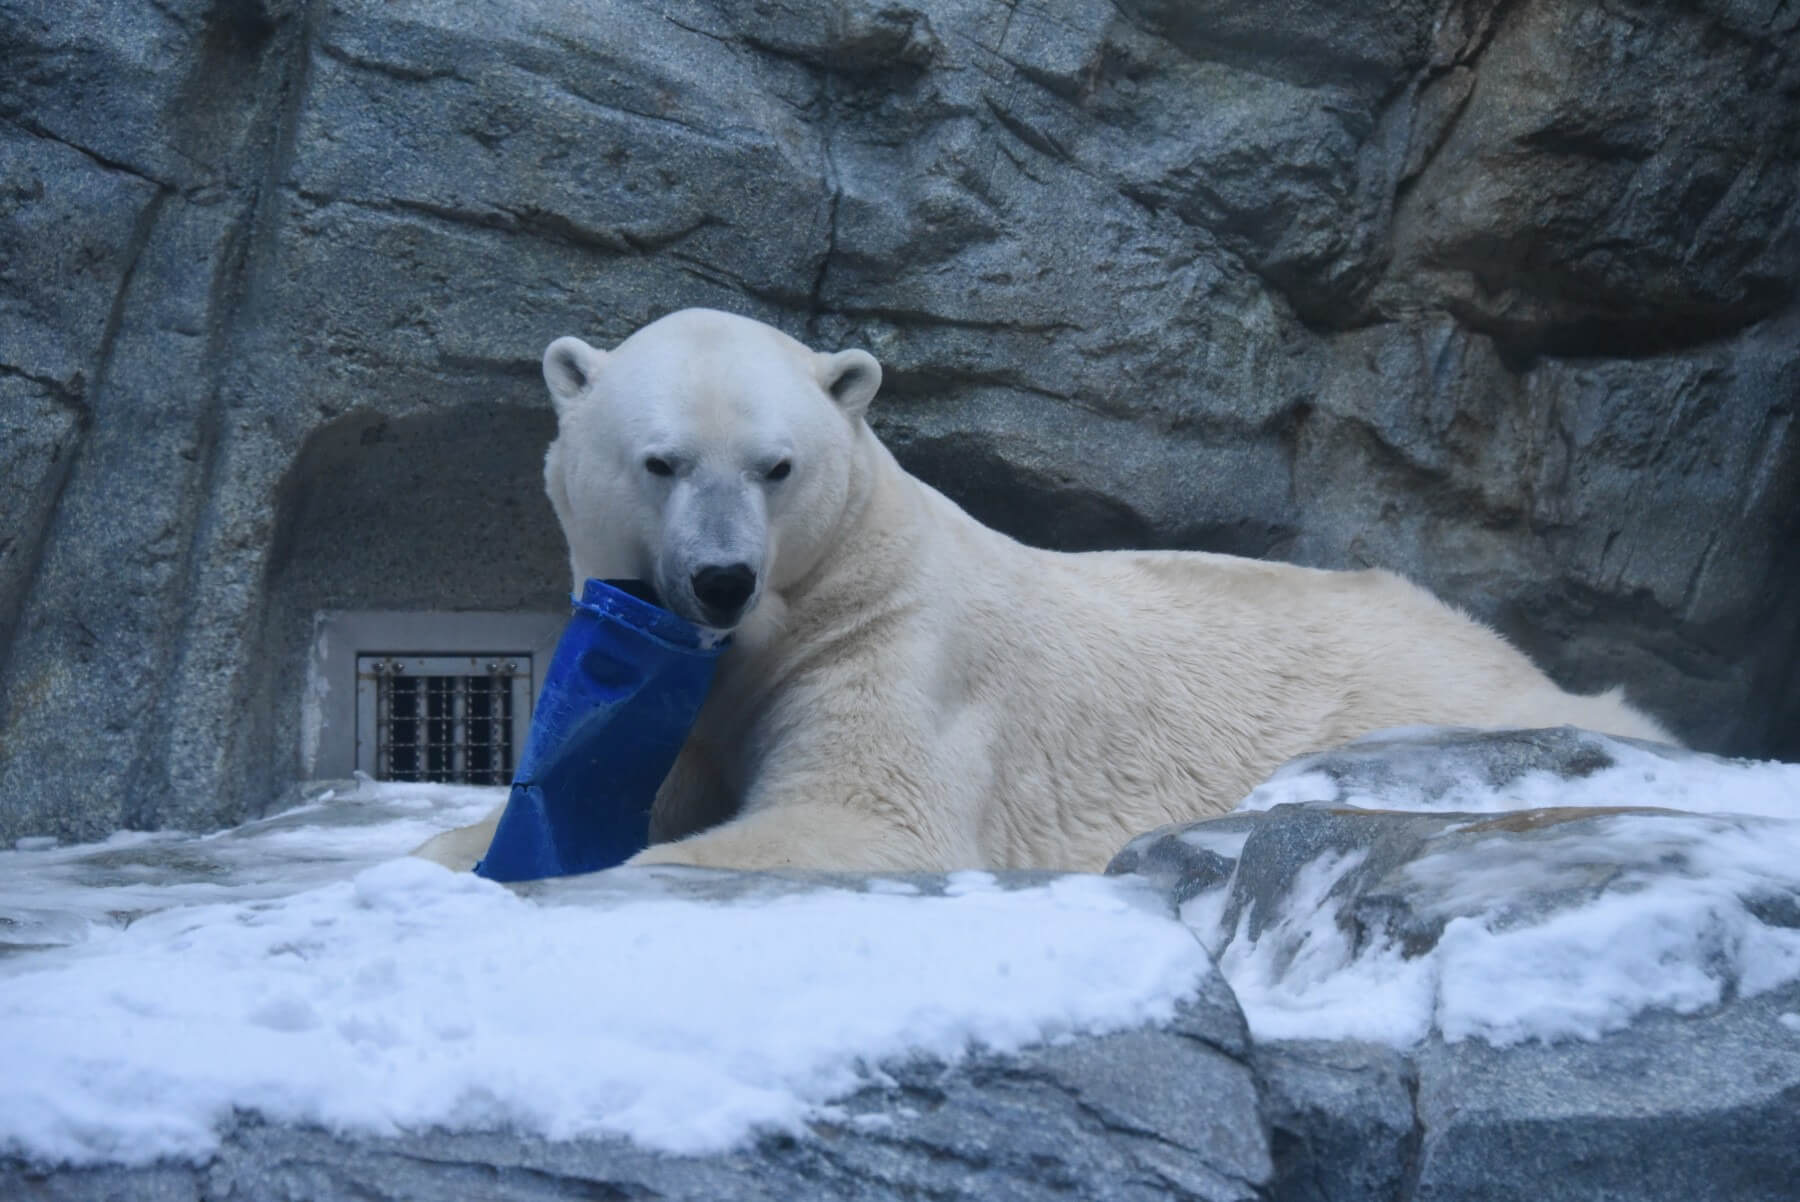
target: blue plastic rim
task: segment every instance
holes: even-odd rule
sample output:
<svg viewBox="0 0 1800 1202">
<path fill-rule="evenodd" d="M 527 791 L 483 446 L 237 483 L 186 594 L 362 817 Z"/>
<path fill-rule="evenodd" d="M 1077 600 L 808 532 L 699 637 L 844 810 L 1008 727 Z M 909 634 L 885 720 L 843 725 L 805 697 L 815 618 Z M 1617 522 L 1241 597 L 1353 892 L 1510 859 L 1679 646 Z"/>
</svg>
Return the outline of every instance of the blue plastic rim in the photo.
<svg viewBox="0 0 1800 1202">
<path fill-rule="evenodd" d="M 641 597 L 647 591 L 640 582 L 587 580 L 554 654 L 534 711 L 529 736 L 500 823 L 476 874 L 498 881 L 519 881 L 594 871 L 616 866 L 647 846 L 650 808 L 705 700 L 724 641 Z"/>
</svg>

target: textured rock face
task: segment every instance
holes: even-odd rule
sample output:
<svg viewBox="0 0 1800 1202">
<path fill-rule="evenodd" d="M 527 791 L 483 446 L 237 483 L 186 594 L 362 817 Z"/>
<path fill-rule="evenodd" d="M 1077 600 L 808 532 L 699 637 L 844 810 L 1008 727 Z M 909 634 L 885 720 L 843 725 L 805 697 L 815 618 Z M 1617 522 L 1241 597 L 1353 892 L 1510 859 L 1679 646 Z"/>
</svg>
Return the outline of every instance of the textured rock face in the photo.
<svg viewBox="0 0 1800 1202">
<path fill-rule="evenodd" d="M 1692 1018 L 1656 1014 L 1598 1044 L 1535 1045 L 1501 1051 L 1479 1043 L 1428 1046 L 1418 1053 L 1420 1123 L 1423 1129 L 1416 1197 L 1421 1202 L 1473 1198 L 1584 1199 L 1614 1193 L 1645 1199 L 1707 1197 L 1776 1202 L 1792 1196 L 1794 1175 L 1800 1168 L 1800 1123 L 1794 1104 L 1800 1096 L 1800 1042 L 1780 1017 L 1800 1006 L 1800 990 L 1791 989 L 1738 1001 L 1723 1011 Z"/>
<path fill-rule="evenodd" d="M 299 667 L 317 608 L 557 608 L 565 569 L 532 462 L 549 429 L 534 359 L 550 337 L 576 331 L 602 343 L 682 304 L 730 307 L 824 345 L 867 345 L 889 368 L 877 425 L 909 466 L 999 527 L 1042 545 L 1192 547 L 1402 570 L 1500 626 L 1574 688 L 1621 682 L 1697 746 L 1796 756 L 1800 333 L 1800 15 L 1779 4 L 1390 1 L 1376 5 L 954 0 L 920 4 L 454 4 L 188 0 L 141 8 L 4 0 L 0 19 L 0 835 L 226 822 L 297 774 Z"/>
<path fill-rule="evenodd" d="M 1493 735 L 1444 732 L 1370 741 L 1293 762 L 1250 798 L 1252 805 L 1311 788 L 1320 799 L 1150 833 L 1129 844 L 1108 871 L 1138 873 L 1161 887 L 1218 957 L 1248 1016 L 1275 1166 L 1272 1199 L 1724 1198 L 1771 1201 L 1791 1195 L 1800 1164 L 1800 986 L 1791 978 L 1800 926 L 1800 874 L 1781 851 L 1761 878 L 1737 836 L 1790 848 L 1800 812 L 1800 773 L 1606 741 L 1565 730 Z M 1403 1015 L 1417 1001 L 1418 1040 L 1405 1052 L 1340 1036 L 1366 1012 Z M 1526 795 L 1545 808 L 1456 813 L 1469 798 Z M 1269 1033 L 1305 1014 L 1316 1039 Z M 1693 804 L 1726 812 L 1698 814 L 1667 808 L 1685 790 Z"/>
</svg>

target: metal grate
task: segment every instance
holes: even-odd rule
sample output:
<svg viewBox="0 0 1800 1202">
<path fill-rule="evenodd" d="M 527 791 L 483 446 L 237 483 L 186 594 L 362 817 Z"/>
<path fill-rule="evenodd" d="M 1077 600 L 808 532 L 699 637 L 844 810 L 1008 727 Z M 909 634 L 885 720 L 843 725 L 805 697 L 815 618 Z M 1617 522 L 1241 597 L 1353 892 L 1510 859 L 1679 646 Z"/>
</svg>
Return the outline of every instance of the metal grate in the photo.
<svg viewBox="0 0 1800 1202">
<path fill-rule="evenodd" d="M 358 695 L 358 767 L 380 780 L 492 785 L 510 782 L 530 705 L 530 655 L 516 654 L 435 656 L 359 655 L 357 661 Z"/>
</svg>

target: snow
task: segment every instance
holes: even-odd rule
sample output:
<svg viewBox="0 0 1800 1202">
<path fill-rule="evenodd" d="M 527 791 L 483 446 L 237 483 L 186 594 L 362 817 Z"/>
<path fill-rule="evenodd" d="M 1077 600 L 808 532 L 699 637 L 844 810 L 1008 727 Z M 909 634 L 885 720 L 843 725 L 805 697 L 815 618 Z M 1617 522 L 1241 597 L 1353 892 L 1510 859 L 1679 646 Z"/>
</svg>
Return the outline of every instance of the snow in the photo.
<svg viewBox="0 0 1800 1202">
<path fill-rule="evenodd" d="M 1598 819 L 1592 835 L 1529 843 L 1499 835 L 1471 848 L 1420 858 L 1400 870 L 1397 883 L 1424 917 L 1448 918 L 1430 951 L 1408 958 L 1393 941 L 1377 938 L 1355 947 L 1331 890 L 1357 862 L 1324 856 L 1308 865 L 1279 918 L 1251 939 L 1246 911 L 1219 959 L 1256 1038 L 1369 1039 L 1405 1049 L 1434 1033 L 1451 1042 L 1477 1037 L 1497 1046 L 1571 1038 L 1593 1039 L 1626 1026 L 1647 1008 L 1692 1013 L 1722 1003 L 1732 990 L 1749 997 L 1800 980 L 1800 931 L 1766 924 L 1753 913 L 1754 899 L 1800 888 L 1800 823 L 1622 815 Z M 1553 894 L 1568 873 L 1605 864 L 1617 874 L 1590 901 L 1522 913 L 1520 898 Z M 1184 906 L 1184 916 L 1204 914 L 1224 889 Z"/>
<path fill-rule="evenodd" d="M 77 942 L 143 914 L 182 905 L 283 896 L 305 887 L 348 878 L 355 870 L 404 854 L 438 832 L 478 821 L 506 797 L 503 789 L 435 785 L 379 786 L 366 782 L 354 790 L 326 792 L 309 803 L 235 829 L 198 838 L 178 832 L 125 832 L 98 844 L 62 846 L 36 839 L 18 840 L 13 852 L 0 851 L 0 914 L 11 921 L 0 925 L 0 958 L 10 946 Z"/>
<path fill-rule="evenodd" d="M 1506 828 L 1403 865 L 1382 889 L 1405 897 L 1415 917 L 1444 924 L 1434 946 L 1413 956 L 1378 932 L 1353 940 L 1358 924 L 1344 912 L 1346 879 L 1363 855 L 1321 856 L 1306 866 L 1274 920 L 1254 925 L 1250 906 L 1225 930 L 1229 885 L 1186 901 L 1182 912 L 1217 954 L 1256 1038 L 1371 1039 L 1404 1049 L 1435 1035 L 1452 1042 L 1476 1037 L 1500 1047 L 1531 1040 L 1596 1039 L 1651 1009 L 1689 1013 L 1800 982 L 1800 930 L 1765 918 L 1762 902 L 1800 897 L 1800 766 L 1663 755 L 1639 745 L 1594 735 L 1617 763 L 1574 781 L 1539 772 L 1496 786 L 1484 782 L 1478 763 L 1444 774 L 1455 753 L 1433 753 L 1433 774 L 1396 773 L 1385 786 L 1342 786 L 1308 760 L 1288 765 L 1243 801 L 1242 810 L 1308 800 L 1371 809 L 1483 814 L 1534 807 L 1660 807 L 1684 813 L 1603 813 L 1534 838 Z"/>
<path fill-rule="evenodd" d="M 1233 912 L 1229 884 L 1186 900 L 1177 923 L 1139 880 L 1076 875 L 1008 881 L 985 872 L 810 882 L 661 870 L 624 870 L 512 889 L 403 857 L 435 832 L 476 821 L 503 798 L 502 790 L 363 784 L 221 835 L 125 834 L 82 847 L 28 837 L 0 857 L 0 1153 L 72 1165 L 206 1158 L 234 1111 L 372 1135 L 427 1128 L 505 1129 L 552 1138 L 616 1135 L 674 1154 L 721 1151 L 765 1131 L 799 1132 L 881 1074 L 880 1063 L 916 1054 L 944 1059 L 1163 1021 L 1207 979 L 1211 949 L 1259 1038 L 1365 1039 L 1405 1049 L 1434 1038 L 1497 1044 L 1599 1038 L 1652 1009 L 1688 1014 L 1800 983 L 1800 766 L 1666 756 L 1639 745 L 1601 739 L 1617 764 L 1571 782 L 1540 773 L 1489 786 L 1478 765 L 1413 773 L 1397 758 L 1383 783 L 1342 788 L 1314 762 L 1284 768 L 1240 808 L 1313 800 L 1354 807 L 1481 815 L 1527 806 L 1642 807 L 1532 827 L 1450 818 L 1443 837 L 1379 882 L 1434 939 L 1406 945 L 1344 911 L 1371 862 L 1364 848 L 1323 853 L 1304 865 L 1275 913 Z M 1180 834 L 1192 846 L 1235 860 L 1250 837 L 1245 818 Z M 1782 993 L 1781 1038 L 1800 1037 L 1800 1016 Z"/>
<path fill-rule="evenodd" d="M 1434 740 L 1447 732 L 1441 727 L 1379 731 L 1349 745 L 1350 752 L 1365 747 L 1378 754 L 1423 752 L 1432 771 L 1428 778 L 1400 781 L 1378 793 L 1340 787 L 1330 774 L 1311 766 L 1319 757 L 1301 758 L 1282 767 L 1238 805 L 1239 810 L 1266 810 L 1283 803 L 1327 802 L 1361 808 L 1486 813 L 1555 806 L 1599 807 L 1610 806 L 1658 807 L 1698 813 L 1733 813 L 1785 818 L 1800 817 L 1800 764 L 1733 760 L 1693 753 L 1663 754 L 1646 745 L 1583 731 L 1580 737 L 1611 755 L 1614 765 L 1572 780 L 1547 771 L 1530 772 L 1497 788 L 1488 783 L 1473 760 L 1460 772 L 1444 770 L 1456 753 L 1442 753 Z"/>
<path fill-rule="evenodd" d="M 630 870 L 517 890 L 398 855 L 438 830 L 473 820 L 499 799 L 495 790 L 366 785 L 355 792 L 217 837 L 126 835 L 89 847 L 0 852 L 0 917 L 36 919 L 15 929 L 0 974 L 0 1150 L 46 1162 L 143 1164 L 159 1158 L 205 1159 L 234 1110 L 372 1136 L 419 1128 L 508 1129 L 557 1139 L 617 1134 L 666 1152 L 701 1153 L 735 1146 L 759 1131 L 797 1131 L 878 1075 L 881 1061 L 920 1053 L 952 1061 L 976 1045 L 1004 1052 L 1048 1040 L 1166 1020 L 1212 971 L 1204 950 L 1139 882 L 1076 875 L 1011 889 L 986 872 L 954 873 L 943 890 L 892 879 L 872 890 L 769 879 L 746 892 L 678 870 Z"/>
<path fill-rule="evenodd" d="M 1250 912 L 1246 909 L 1219 959 L 1219 967 L 1237 994 L 1254 1038 L 1340 1038 L 1384 1042 L 1404 1047 L 1415 1041 L 1429 1019 L 1430 965 L 1419 960 L 1406 961 L 1390 946 L 1358 952 L 1335 917 L 1336 909 L 1327 898 L 1341 876 L 1361 866 L 1365 854 L 1360 851 L 1341 856 L 1327 855 L 1305 865 L 1298 874 L 1281 915 L 1252 939 L 1249 934 Z"/>
<path fill-rule="evenodd" d="M 1228 860 L 1234 860 L 1241 855 L 1243 847 L 1249 836 L 1249 830 L 1233 830 L 1219 829 L 1218 824 L 1194 826 L 1179 832 L 1177 836 L 1182 842 L 1195 849 L 1210 852 Z"/>
</svg>

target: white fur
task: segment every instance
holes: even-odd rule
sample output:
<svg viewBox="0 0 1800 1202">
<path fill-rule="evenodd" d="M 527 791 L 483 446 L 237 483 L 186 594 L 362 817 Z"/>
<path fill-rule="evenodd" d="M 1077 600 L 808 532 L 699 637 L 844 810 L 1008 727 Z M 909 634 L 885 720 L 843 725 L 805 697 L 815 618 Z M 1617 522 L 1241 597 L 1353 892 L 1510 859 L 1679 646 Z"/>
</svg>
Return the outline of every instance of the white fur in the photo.
<svg viewBox="0 0 1800 1202">
<path fill-rule="evenodd" d="M 633 861 L 755 868 L 924 869 L 1043 867 L 1097 870 L 1131 837 L 1160 824 L 1225 812 L 1283 761 L 1382 728 L 1422 724 L 1538 727 L 1568 724 L 1654 740 L 1670 736 L 1613 692 L 1587 698 L 1562 691 L 1496 634 L 1388 571 L 1331 572 L 1219 555 L 1169 552 L 1060 554 L 1029 548 L 984 526 L 900 467 L 862 420 L 880 371 L 861 351 L 818 356 L 763 324 L 710 311 L 681 311 L 644 328 L 608 355 L 568 338 L 551 345 L 545 361 L 561 424 L 546 461 L 547 487 L 569 540 L 573 577 L 649 575 L 675 608 L 700 512 L 669 503 L 668 480 L 646 478 L 644 454 L 680 454 L 700 471 L 753 484 L 710 494 L 725 507 L 755 511 L 758 597 L 722 659 L 715 687 L 655 805 L 652 847 Z M 772 486 L 758 475 L 774 455 L 792 456 L 792 477 Z M 474 859 L 450 839 L 433 858 Z M 584 369 L 562 374 L 562 357 L 574 354 Z"/>
</svg>

